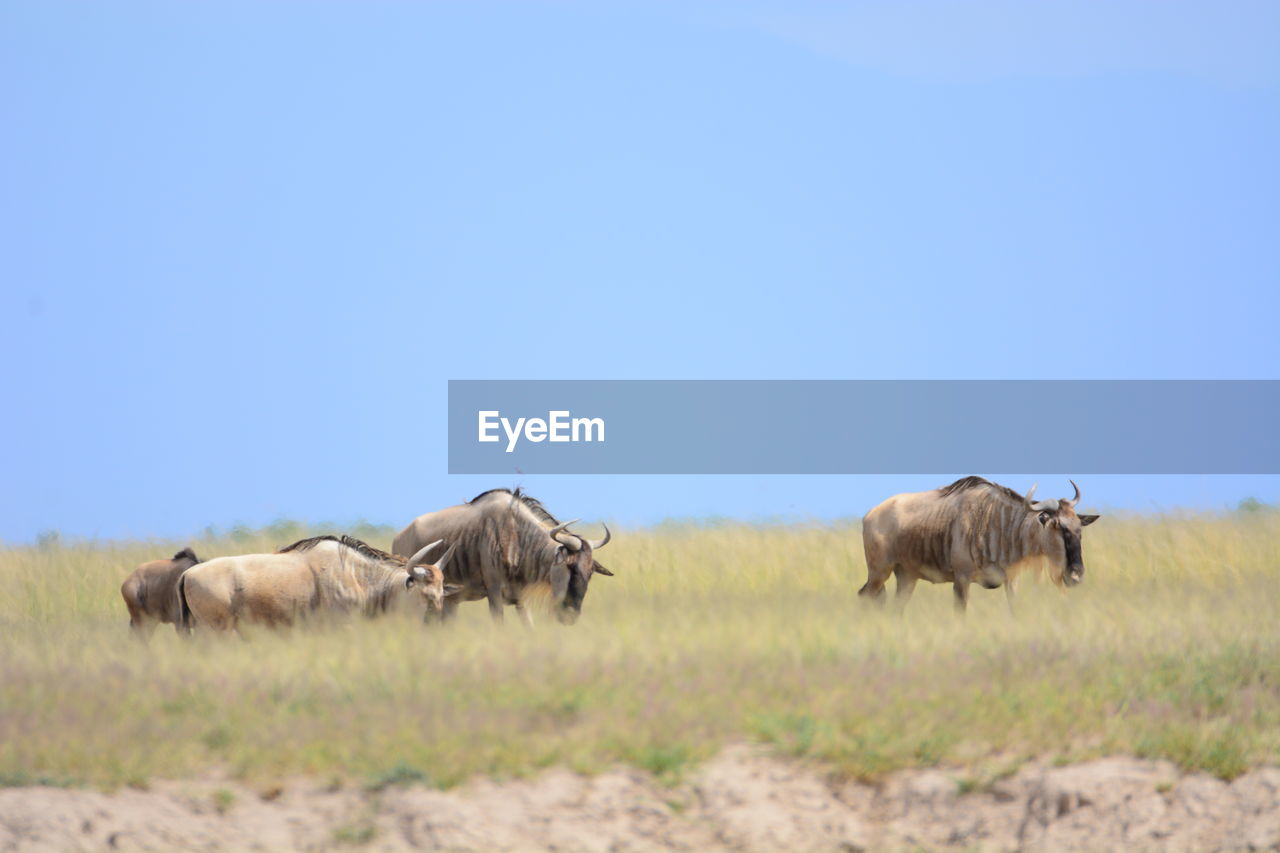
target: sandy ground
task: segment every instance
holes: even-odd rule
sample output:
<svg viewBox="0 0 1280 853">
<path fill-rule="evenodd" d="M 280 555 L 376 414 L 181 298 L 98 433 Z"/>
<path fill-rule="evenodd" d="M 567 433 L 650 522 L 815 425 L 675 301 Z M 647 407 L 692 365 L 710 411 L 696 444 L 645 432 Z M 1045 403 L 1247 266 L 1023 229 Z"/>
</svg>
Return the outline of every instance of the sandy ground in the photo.
<svg viewBox="0 0 1280 853">
<path fill-rule="evenodd" d="M 40 787 L 0 789 L 0 851 L 328 851 L 332 850 L 567 851 L 784 851 L 961 850 L 1003 851 L 1132 850 L 1280 850 L 1280 767 L 1256 770 L 1228 784 L 1204 775 L 1183 775 L 1167 763 L 1115 757 L 1061 768 L 1032 764 L 1004 780 L 961 794 L 965 773 L 937 770 L 899 772 L 878 785 L 831 781 L 809 767 L 769 757 L 758 749 L 735 747 L 690 773 L 682 784 L 667 788 L 638 771 L 621 770 L 590 778 L 555 769 L 529 780 L 500 783 L 479 780 L 449 792 L 410 787 L 381 791 L 329 790 L 310 780 L 297 780 L 270 792 L 218 781 L 156 783 L 150 790 L 122 790 L 112 794 Z"/>
</svg>

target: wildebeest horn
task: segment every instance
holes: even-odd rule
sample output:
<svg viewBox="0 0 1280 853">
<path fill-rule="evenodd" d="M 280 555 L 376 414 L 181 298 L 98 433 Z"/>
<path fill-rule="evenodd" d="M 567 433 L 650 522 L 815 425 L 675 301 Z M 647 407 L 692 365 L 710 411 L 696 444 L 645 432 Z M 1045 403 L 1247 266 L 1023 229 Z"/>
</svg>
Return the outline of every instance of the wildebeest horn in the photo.
<svg viewBox="0 0 1280 853">
<path fill-rule="evenodd" d="M 604 538 L 599 540 L 586 540 L 592 550 L 597 550 L 604 547 L 611 540 L 611 534 L 607 526 L 602 523 L 605 531 Z"/>
<path fill-rule="evenodd" d="M 435 564 L 438 568 L 443 569 L 445 565 L 453 554 L 457 546 L 457 542 L 454 542 L 440 559 Z"/>
<path fill-rule="evenodd" d="M 1081 491 L 1078 486 L 1073 480 L 1069 480 L 1074 488 L 1075 494 L 1074 498 L 1068 502 L 1074 507 L 1079 501 L 1081 497 Z"/>
<path fill-rule="evenodd" d="M 406 568 L 411 568 L 422 562 L 426 556 L 437 546 L 444 542 L 444 539 L 439 539 L 425 546 L 413 555 L 406 564 Z"/>
<path fill-rule="evenodd" d="M 1060 502 L 1056 499 L 1047 499 L 1036 502 L 1032 501 L 1039 483 L 1033 485 L 1026 495 L 1024 499 L 1029 510 L 1034 512 L 1038 512 L 1048 510 L 1057 512 Z"/>
<path fill-rule="evenodd" d="M 582 540 L 574 534 L 569 534 L 569 538 L 565 539 L 560 538 L 560 533 L 569 533 L 566 529 L 571 524 L 577 523 L 580 519 L 574 519 L 574 520 L 558 524 L 547 532 L 556 541 L 576 551 L 580 549 Z"/>
</svg>

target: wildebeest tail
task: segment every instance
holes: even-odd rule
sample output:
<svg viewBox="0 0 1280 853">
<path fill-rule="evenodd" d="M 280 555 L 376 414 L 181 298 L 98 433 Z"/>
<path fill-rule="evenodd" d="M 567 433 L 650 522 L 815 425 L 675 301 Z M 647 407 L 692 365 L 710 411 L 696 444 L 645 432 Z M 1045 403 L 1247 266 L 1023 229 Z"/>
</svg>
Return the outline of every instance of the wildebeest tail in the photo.
<svg viewBox="0 0 1280 853">
<path fill-rule="evenodd" d="M 176 627 L 179 633 L 190 634 L 192 629 L 192 616 L 185 592 L 186 573 L 184 572 L 179 578 L 176 589 L 177 603 L 177 618 Z"/>
</svg>

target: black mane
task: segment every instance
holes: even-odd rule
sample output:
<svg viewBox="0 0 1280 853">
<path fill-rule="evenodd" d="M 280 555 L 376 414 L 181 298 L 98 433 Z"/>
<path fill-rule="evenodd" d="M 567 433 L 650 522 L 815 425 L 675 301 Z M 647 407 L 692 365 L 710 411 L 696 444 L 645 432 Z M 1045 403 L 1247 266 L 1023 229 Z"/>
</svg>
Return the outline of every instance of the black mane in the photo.
<svg viewBox="0 0 1280 853">
<path fill-rule="evenodd" d="M 197 563 L 201 562 L 191 547 L 186 547 L 173 555 L 172 560 L 177 561 L 185 559 L 190 559 L 193 563 Z"/>
<path fill-rule="evenodd" d="M 520 502 L 542 521 L 555 525 L 559 524 L 558 520 L 536 499 L 523 492 L 522 488 L 518 487 L 515 489 L 497 488 L 486 491 L 473 498 L 467 503 L 474 503 L 492 494 L 498 493 L 511 495 L 513 500 Z"/>
<path fill-rule="evenodd" d="M 324 541 L 333 541 L 350 548 L 367 557 L 377 560 L 402 564 L 406 563 L 406 558 L 391 554 L 368 544 L 356 538 L 344 534 L 342 535 L 321 535 L 300 540 L 278 550 L 277 553 L 302 552 L 309 550 Z"/>
<path fill-rule="evenodd" d="M 984 486 L 988 486 L 999 494 L 1022 503 L 1025 498 L 1010 488 L 994 483 L 978 476 L 971 475 L 960 479 L 937 490 L 943 496 L 947 496 Z"/>
</svg>

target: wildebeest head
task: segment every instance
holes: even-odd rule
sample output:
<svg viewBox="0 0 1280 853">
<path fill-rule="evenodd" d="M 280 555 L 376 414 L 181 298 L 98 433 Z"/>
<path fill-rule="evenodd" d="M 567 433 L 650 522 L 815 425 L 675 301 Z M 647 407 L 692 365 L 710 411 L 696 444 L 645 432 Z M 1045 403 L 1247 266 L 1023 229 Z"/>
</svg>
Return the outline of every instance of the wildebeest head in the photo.
<svg viewBox="0 0 1280 853">
<path fill-rule="evenodd" d="M 594 551 L 604 547 L 612 538 L 606 524 L 604 537 L 599 540 L 591 540 L 568 531 L 567 527 L 575 521 L 559 523 L 548 532 L 556 544 L 550 575 L 553 597 L 558 604 L 555 612 L 558 620 L 563 624 L 573 624 L 578 619 L 591 576 L 596 573 L 611 577 L 613 573 L 594 559 Z"/>
<path fill-rule="evenodd" d="M 406 570 L 408 575 L 405 581 L 405 590 L 419 589 L 425 609 L 424 614 L 424 621 L 431 621 L 442 612 L 445 597 L 457 592 L 460 588 L 457 584 L 445 584 L 443 570 L 456 548 L 456 543 L 450 546 L 441 558 L 434 564 L 425 562 L 431 552 L 444 542 L 442 538 L 425 546 L 406 562 Z"/>
<path fill-rule="evenodd" d="M 1032 501 L 1037 486 L 1032 486 L 1025 499 L 1029 511 L 1037 513 L 1039 522 L 1050 534 L 1059 536 L 1063 546 L 1062 581 L 1066 586 L 1074 586 L 1082 581 L 1085 570 L 1082 555 L 1081 537 L 1083 528 L 1097 520 L 1099 515 L 1077 515 L 1075 508 L 1081 497 L 1081 491 L 1074 481 L 1070 481 L 1076 493 L 1073 498 L 1051 499 Z"/>
</svg>

